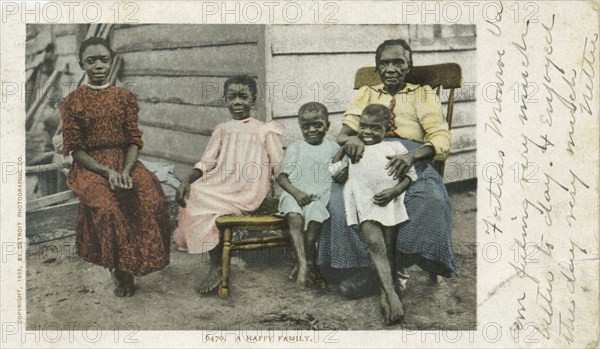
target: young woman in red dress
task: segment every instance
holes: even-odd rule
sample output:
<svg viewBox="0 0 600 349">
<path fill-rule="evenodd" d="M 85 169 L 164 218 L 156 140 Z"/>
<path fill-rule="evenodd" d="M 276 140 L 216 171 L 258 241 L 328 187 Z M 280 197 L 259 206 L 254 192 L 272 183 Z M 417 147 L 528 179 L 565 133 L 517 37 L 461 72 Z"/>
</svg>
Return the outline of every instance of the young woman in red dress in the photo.
<svg viewBox="0 0 600 349">
<path fill-rule="evenodd" d="M 161 269 L 169 264 L 170 238 L 168 207 L 167 200 L 156 176 L 145 168 L 143 164 L 137 160 L 139 151 L 143 145 L 141 132 L 138 126 L 138 105 L 133 93 L 123 88 L 110 85 L 108 79 L 114 54 L 105 39 L 93 37 L 82 42 L 79 52 L 79 64 L 86 74 L 89 82 L 70 93 L 61 105 L 61 114 L 63 125 L 63 154 L 72 156 L 74 160 L 68 175 L 68 183 L 80 200 L 80 208 L 76 233 L 76 244 L 78 253 L 83 259 L 109 269 L 115 281 L 114 294 L 120 297 L 131 296 L 135 293 L 134 276 L 141 276 Z"/>
</svg>

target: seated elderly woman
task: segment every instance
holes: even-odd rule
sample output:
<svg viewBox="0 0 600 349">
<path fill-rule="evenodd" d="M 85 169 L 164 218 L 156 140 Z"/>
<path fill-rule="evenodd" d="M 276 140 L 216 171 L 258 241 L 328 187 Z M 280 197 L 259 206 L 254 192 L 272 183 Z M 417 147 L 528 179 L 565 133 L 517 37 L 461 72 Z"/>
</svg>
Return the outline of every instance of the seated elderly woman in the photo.
<svg viewBox="0 0 600 349">
<path fill-rule="evenodd" d="M 457 273 L 453 252 L 451 236 L 452 230 L 452 213 L 449 199 L 441 177 L 430 164 L 431 159 L 445 159 L 450 149 L 450 135 L 447 123 L 443 115 L 441 104 L 431 87 L 415 85 L 404 82 L 413 65 L 411 47 L 403 40 L 386 40 L 376 49 L 376 68 L 383 83 L 376 86 L 362 86 L 355 95 L 344 116 L 342 128 L 336 140 L 353 162 L 359 162 L 364 152 L 364 144 L 357 136 L 360 116 L 364 108 L 371 104 L 382 104 L 392 109 L 391 122 L 392 127 L 385 140 L 402 142 L 408 153 L 391 157 L 386 167 L 378 170 L 385 171 L 396 178 L 403 178 L 410 167 L 414 165 L 418 178 L 406 191 L 405 202 L 409 220 L 399 225 L 397 234 L 395 279 L 397 291 L 403 288 L 404 268 L 416 264 L 433 276 L 440 275 L 447 277 Z M 340 292 L 351 299 L 367 295 L 376 275 L 371 268 L 367 246 L 361 239 L 357 226 L 347 226 L 342 185 L 334 183 L 328 208 L 331 216 L 330 223 L 324 225 L 319 248 L 319 264 L 338 269 L 351 269 L 351 277 L 340 283 Z"/>
</svg>

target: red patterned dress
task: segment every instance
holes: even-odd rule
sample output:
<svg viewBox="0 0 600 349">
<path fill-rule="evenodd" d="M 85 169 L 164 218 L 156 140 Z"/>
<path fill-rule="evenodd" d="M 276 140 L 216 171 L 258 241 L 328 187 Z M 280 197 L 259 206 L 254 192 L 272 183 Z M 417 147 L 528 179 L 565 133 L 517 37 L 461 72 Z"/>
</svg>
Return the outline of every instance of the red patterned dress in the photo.
<svg viewBox="0 0 600 349">
<path fill-rule="evenodd" d="M 84 259 L 95 264 L 109 268 L 117 268 L 132 275 L 140 276 L 162 269 L 169 264 L 170 240 L 168 203 L 157 177 L 137 161 L 131 172 L 134 184 L 132 190 L 120 189 L 111 190 L 107 179 L 86 169 L 74 160 L 68 176 L 68 184 L 79 197 L 80 207 L 76 235 L 76 244 L 79 255 Z M 143 145 L 141 132 L 138 126 L 138 106 L 134 95 L 126 89 L 112 86 L 97 90 L 84 85 L 68 95 L 61 106 L 61 114 L 63 125 L 63 153 L 67 155 L 74 150 L 82 149 L 100 163 L 121 173 L 126 159 L 127 147 L 135 143 L 140 149 Z"/>
</svg>

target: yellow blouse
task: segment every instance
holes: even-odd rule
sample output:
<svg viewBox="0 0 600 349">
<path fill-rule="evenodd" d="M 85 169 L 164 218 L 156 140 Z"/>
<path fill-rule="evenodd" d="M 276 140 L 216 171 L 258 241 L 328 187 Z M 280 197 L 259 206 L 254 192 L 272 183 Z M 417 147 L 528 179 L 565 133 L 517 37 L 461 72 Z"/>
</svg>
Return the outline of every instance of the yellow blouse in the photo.
<svg viewBox="0 0 600 349">
<path fill-rule="evenodd" d="M 448 156 L 451 141 L 449 127 L 442 111 L 441 102 L 431 87 L 411 84 L 407 83 L 404 88 L 393 97 L 383 89 L 383 84 L 375 86 L 362 86 L 351 101 L 344 116 L 343 123 L 357 132 L 360 116 L 364 108 L 370 104 L 381 104 L 389 107 L 392 97 L 396 100 L 394 111 L 395 117 L 395 133 L 400 137 L 432 145 L 436 151 L 435 160 L 443 160 Z"/>
</svg>

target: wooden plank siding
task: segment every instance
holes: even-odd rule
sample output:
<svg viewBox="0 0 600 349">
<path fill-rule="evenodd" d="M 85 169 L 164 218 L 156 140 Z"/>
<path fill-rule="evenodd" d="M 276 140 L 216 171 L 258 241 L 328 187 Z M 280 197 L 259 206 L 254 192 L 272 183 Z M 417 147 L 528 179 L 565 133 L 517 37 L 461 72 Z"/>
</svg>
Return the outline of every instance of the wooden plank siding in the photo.
<svg viewBox="0 0 600 349">
<path fill-rule="evenodd" d="M 295 56 L 293 55 L 273 56 L 271 85 L 272 83 L 274 93 L 273 108 L 275 112 L 274 117 L 294 115 L 302 104 L 316 100 L 324 104 L 331 112 L 344 111 L 353 97 L 354 74 L 359 67 L 374 65 L 374 52 L 366 53 L 335 55 L 320 54 Z M 467 51 L 461 54 L 456 52 L 439 54 L 433 53 L 413 53 L 413 59 L 420 65 L 424 65 L 445 62 L 456 62 L 463 67 L 472 66 L 475 59 L 474 51 Z M 474 101 L 473 84 L 475 80 L 475 71 L 463 71 L 463 82 L 470 82 L 465 89 L 460 89 L 456 91 L 455 101 Z M 444 91 L 442 100 L 446 101 L 449 93 Z M 436 56 L 442 59 L 436 61 Z"/>
<path fill-rule="evenodd" d="M 302 25 L 276 25 L 270 27 L 272 51 L 274 56 L 283 55 L 292 55 L 297 56 L 303 54 L 311 55 L 320 53 L 329 54 L 342 54 L 371 53 L 375 51 L 377 43 L 373 47 L 374 38 L 388 38 L 407 37 L 409 33 L 409 25 L 312 25 L 308 26 Z M 375 58 L 371 56 L 371 62 Z"/>
<path fill-rule="evenodd" d="M 51 25 L 54 38 L 54 42 L 56 46 L 57 62 L 56 68 L 65 69 L 66 65 L 69 64 L 69 71 L 76 76 L 75 80 L 78 80 L 83 72 L 79 65 L 78 55 L 80 42 L 84 39 L 89 25 L 81 24 L 80 25 L 60 26 Z M 67 91 L 70 93 L 74 87 Z"/>
<path fill-rule="evenodd" d="M 128 52 L 121 54 L 125 62 L 123 73 L 126 76 L 136 75 L 185 76 L 201 76 L 224 77 L 242 73 L 256 76 L 257 70 L 253 63 L 257 61 L 259 53 L 256 43 L 245 43 L 225 46 L 179 48 L 176 52 L 178 60 L 173 60 L 174 50 L 162 50 L 153 52 L 150 56 L 147 51 Z"/>
<path fill-rule="evenodd" d="M 217 106 L 222 104 L 222 86 L 226 79 L 225 77 L 195 76 L 161 76 L 155 75 L 129 76 L 125 75 L 122 79 L 125 87 L 135 93 L 139 101 L 156 102 L 154 103 L 164 102 L 184 104 L 203 105 L 208 105 Z"/>
<path fill-rule="evenodd" d="M 175 164 L 179 175 L 196 162 L 202 153 L 215 126 L 229 120 L 230 116 L 222 101 L 223 83 L 230 75 L 247 74 L 258 79 L 259 97 L 254 113 L 258 119 L 276 119 L 284 124 L 289 141 L 301 137 L 296 118 L 297 109 L 304 103 L 316 100 L 325 104 L 330 111 L 331 127 L 327 136 L 334 139 L 341 127 L 343 114 L 354 93 L 353 82 L 355 71 L 362 66 L 373 66 L 375 48 L 382 40 L 401 37 L 408 39 L 414 51 L 413 60 L 419 65 L 452 62 L 462 65 L 465 88 L 457 91 L 452 134 L 453 146 L 449 163 L 465 163 L 475 158 L 476 94 L 476 31 L 473 25 L 315 25 L 232 25 L 216 24 L 188 25 L 160 24 L 126 25 L 114 25 L 109 38 L 113 49 L 124 61 L 118 83 L 136 93 L 140 108 L 140 125 L 144 133 L 145 145 L 140 155 L 142 159 Z M 56 44 L 57 67 L 63 68 L 68 63 L 72 74 L 67 77 L 75 85 L 81 76 L 77 55 L 80 43 L 88 30 L 88 25 L 27 25 L 39 35 L 28 43 L 28 64 L 40 59 L 40 54 L 50 38 Z M 464 172 L 454 177 L 448 173 L 446 180 L 472 178 Z M 63 96 L 72 91 L 73 87 L 61 86 Z M 442 100 L 446 108 L 447 94 Z"/>
<path fill-rule="evenodd" d="M 44 55 L 43 49 L 50 43 L 54 43 L 55 47 L 56 61 L 55 68 L 63 70 L 68 63 L 69 71 L 79 77 L 83 74 L 78 63 L 78 56 L 79 44 L 82 39 L 83 35 L 87 29 L 87 25 L 82 24 L 76 25 L 27 24 L 27 30 L 38 35 L 27 41 L 26 60 L 26 69 L 28 72 L 38 64 L 40 63 Z M 71 81 L 71 76 L 66 76 L 57 84 L 56 89 L 60 89 L 63 97 L 72 91 L 74 87 L 70 85 Z M 42 87 L 36 85 L 34 93 Z"/>
<path fill-rule="evenodd" d="M 199 134 L 208 136 L 217 125 L 231 119 L 231 115 L 227 109 L 222 107 L 202 106 L 161 102 L 163 103 L 155 103 L 139 101 L 140 113 L 139 112 L 140 123 L 147 126 L 160 127 L 173 130 L 186 131 L 191 134 Z"/>
<path fill-rule="evenodd" d="M 140 108 L 139 120 L 145 144 L 139 157 L 151 161 L 173 163 L 178 176 L 182 176 L 201 156 L 216 125 L 229 120 L 230 115 L 222 100 L 224 82 L 232 75 L 246 74 L 256 78 L 259 86 L 265 83 L 265 28 L 261 25 L 185 25 L 154 24 L 150 25 L 121 25 L 114 28 L 110 37 L 112 48 L 125 60 L 120 79 L 123 85 L 136 94 Z M 265 120 L 265 100 L 263 94 L 259 94 L 254 113 L 257 118 Z"/>
<path fill-rule="evenodd" d="M 209 136 L 194 134 L 177 130 L 173 130 L 162 127 L 155 127 L 142 125 L 141 129 L 143 133 L 144 147 L 141 152 L 154 157 L 172 160 L 184 163 L 192 164 L 198 161 L 209 141 Z"/>
<path fill-rule="evenodd" d="M 438 25 L 346 25 L 326 26 L 276 25 L 268 27 L 268 42 L 271 46 L 267 76 L 274 96 L 268 101 L 272 117 L 285 125 L 288 141 L 301 137 L 296 118 L 297 111 L 302 104 L 311 101 L 318 101 L 324 104 L 330 112 L 331 126 L 327 136 L 333 140 L 341 128 L 343 113 L 354 94 L 353 81 L 356 70 L 362 66 L 375 66 L 375 49 L 383 40 L 395 38 L 406 38 L 413 49 L 413 59 L 416 65 L 424 65 L 451 62 L 459 63 L 463 70 L 463 88 L 456 91 L 451 153 L 446 164 L 452 164 L 447 171 L 445 181 L 452 182 L 474 178 L 476 173 L 468 171 L 468 164 L 475 161 L 476 139 L 476 31 L 473 25 L 442 26 Z M 448 92 L 446 90 L 441 99 L 446 112 Z"/>
<path fill-rule="evenodd" d="M 154 24 L 150 25 L 121 26 L 114 28 L 111 37 L 111 44 L 113 49 L 117 52 L 148 51 L 169 48 L 216 46 L 231 44 L 252 43 L 257 44 L 262 38 L 264 31 L 264 27 L 259 25 L 224 25 L 220 24 L 188 25 Z"/>
</svg>

